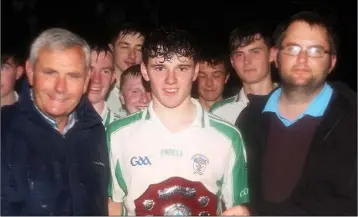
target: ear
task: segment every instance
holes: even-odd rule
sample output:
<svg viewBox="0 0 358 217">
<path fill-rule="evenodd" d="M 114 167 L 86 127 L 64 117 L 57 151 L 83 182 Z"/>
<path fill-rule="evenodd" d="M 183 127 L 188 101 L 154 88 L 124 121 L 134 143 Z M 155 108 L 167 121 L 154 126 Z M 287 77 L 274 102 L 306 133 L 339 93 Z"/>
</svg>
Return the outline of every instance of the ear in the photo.
<svg viewBox="0 0 358 217">
<path fill-rule="evenodd" d="M 331 65 L 329 69 L 329 73 L 331 73 L 335 67 L 336 65 L 337 60 L 337 56 L 335 55 L 331 55 L 330 59 L 331 57 Z"/>
<path fill-rule="evenodd" d="M 89 83 L 92 73 L 92 72 L 91 70 L 87 70 L 85 77 L 86 76 L 85 78 L 83 90 L 83 93 L 84 95 L 87 91 Z"/>
<path fill-rule="evenodd" d="M 112 51 L 113 53 L 114 49 L 114 46 L 111 44 L 113 43 L 109 43 L 108 45 L 109 47 Z"/>
<path fill-rule="evenodd" d="M 192 81 L 195 81 L 197 79 L 199 70 L 199 65 L 197 62 L 195 65 L 194 71 L 194 75 Z"/>
<path fill-rule="evenodd" d="M 276 61 L 276 60 L 278 53 L 279 50 L 277 48 L 273 47 L 271 49 L 270 47 L 269 54 L 269 62 L 271 63 L 275 61 Z"/>
<path fill-rule="evenodd" d="M 230 55 L 230 62 L 232 67 L 234 67 L 234 61 L 232 55 Z"/>
<path fill-rule="evenodd" d="M 122 92 L 120 92 L 120 96 L 119 97 L 122 105 L 125 105 L 125 102 L 124 97 Z"/>
<path fill-rule="evenodd" d="M 26 70 L 26 74 L 28 78 L 28 81 L 31 87 L 33 84 L 34 77 L 34 73 L 33 71 L 34 67 L 30 62 L 29 60 L 26 60 L 25 66 Z"/>
<path fill-rule="evenodd" d="M 229 78 L 230 78 L 230 73 L 228 71 L 225 79 L 225 85 L 227 83 Z"/>
<path fill-rule="evenodd" d="M 20 79 L 24 72 L 24 67 L 22 66 L 17 66 L 16 69 L 16 80 Z"/>
<path fill-rule="evenodd" d="M 270 63 L 272 58 L 272 60 L 275 64 L 275 67 L 278 68 L 279 62 L 279 49 L 275 47 L 274 47 L 270 49 Z"/>
<path fill-rule="evenodd" d="M 146 81 L 150 81 L 150 80 L 147 69 L 144 63 L 142 62 L 140 66 L 141 66 L 141 73 L 143 77 Z"/>
<path fill-rule="evenodd" d="M 110 82 L 111 86 L 116 80 L 116 72 L 114 72 L 116 71 L 112 72 L 112 77 Z"/>
</svg>

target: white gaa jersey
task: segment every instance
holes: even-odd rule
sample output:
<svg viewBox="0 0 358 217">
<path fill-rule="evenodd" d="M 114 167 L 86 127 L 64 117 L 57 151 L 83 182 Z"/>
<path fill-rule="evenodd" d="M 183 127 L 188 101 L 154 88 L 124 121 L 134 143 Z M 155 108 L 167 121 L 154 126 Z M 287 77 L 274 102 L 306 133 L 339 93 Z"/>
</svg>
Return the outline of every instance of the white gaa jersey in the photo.
<svg viewBox="0 0 358 217">
<path fill-rule="evenodd" d="M 192 181 L 199 181 L 212 193 L 225 203 L 226 208 L 230 208 L 236 205 L 248 202 L 246 156 L 243 142 L 239 130 L 232 125 L 215 116 L 204 111 L 200 104 L 196 100 L 192 99 L 197 109 L 197 115 L 191 126 L 184 130 L 174 133 L 170 132 L 160 121 L 153 110 L 151 101 L 148 108 L 113 122 L 107 130 L 107 135 L 110 152 L 112 181 L 109 187 L 113 201 L 122 203 L 123 215 L 135 215 L 135 206 L 134 201 L 146 191 L 149 185 L 160 183 L 172 177 L 180 177 Z M 207 159 L 198 167 L 194 162 L 196 158 Z"/>
<path fill-rule="evenodd" d="M 232 97 L 225 99 L 216 103 L 210 108 L 209 112 L 220 117 L 226 121 L 227 121 L 232 124 L 235 125 L 235 123 L 242 110 L 246 107 L 249 101 L 245 93 L 243 88 L 241 88 L 240 93 Z"/>
</svg>

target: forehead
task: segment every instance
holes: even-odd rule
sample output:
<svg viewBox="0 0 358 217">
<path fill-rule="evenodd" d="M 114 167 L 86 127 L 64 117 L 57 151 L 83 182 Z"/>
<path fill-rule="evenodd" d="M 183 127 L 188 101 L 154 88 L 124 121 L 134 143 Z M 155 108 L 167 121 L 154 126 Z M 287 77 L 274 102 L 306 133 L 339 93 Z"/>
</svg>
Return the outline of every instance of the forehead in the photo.
<svg viewBox="0 0 358 217">
<path fill-rule="evenodd" d="M 322 27 L 318 25 L 311 25 L 305 22 L 300 21 L 296 21 L 289 26 L 286 31 L 285 36 L 282 42 L 283 44 L 292 43 L 296 43 L 305 46 L 322 45 L 320 46 L 328 47 L 329 45 L 327 31 Z"/>
<path fill-rule="evenodd" d="M 257 48 L 264 48 L 268 49 L 267 45 L 265 43 L 264 38 L 259 35 L 255 35 L 255 39 L 250 43 L 246 45 L 238 47 L 235 52 L 246 51 Z"/>
<path fill-rule="evenodd" d="M 166 59 L 163 57 L 159 57 L 149 58 L 148 61 L 148 65 L 159 65 L 172 66 L 185 65 L 194 66 L 194 62 L 193 58 L 186 57 L 182 56 L 175 55 L 170 59 Z"/>
<path fill-rule="evenodd" d="M 110 52 L 100 51 L 102 52 L 92 51 L 91 54 L 91 64 L 99 64 L 112 65 L 113 63 L 113 57 L 111 53 Z"/>
<path fill-rule="evenodd" d="M 202 62 L 204 63 L 199 63 L 199 70 L 202 72 L 212 72 L 221 71 L 225 71 L 225 68 L 224 63 L 219 63 L 215 65 L 211 65 L 206 62 Z"/>
<path fill-rule="evenodd" d="M 127 75 L 124 80 L 125 80 L 123 86 L 125 88 L 130 88 L 136 86 L 136 87 L 140 85 L 141 86 L 143 85 L 142 80 L 142 76 L 139 76 Z"/>
<path fill-rule="evenodd" d="M 72 70 L 81 71 L 85 69 L 86 63 L 85 55 L 83 51 L 80 46 L 75 46 L 75 47 L 64 49 L 63 50 L 59 49 L 52 49 L 44 48 L 40 49 L 37 62 L 36 65 L 41 65 L 42 67 L 46 67 L 51 68 L 56 70 L 56 68 L 61 69 L 72 71 Z"/>
<path fill-rule="evenodd" d="M 120 43 L 137 44 L 143 44 L 144 40 L 144 36 L 143 36 L 139 33 L 130 33 L 124 34 L 120 33 L 117 39 L 116 44 Z"/>
</svg>

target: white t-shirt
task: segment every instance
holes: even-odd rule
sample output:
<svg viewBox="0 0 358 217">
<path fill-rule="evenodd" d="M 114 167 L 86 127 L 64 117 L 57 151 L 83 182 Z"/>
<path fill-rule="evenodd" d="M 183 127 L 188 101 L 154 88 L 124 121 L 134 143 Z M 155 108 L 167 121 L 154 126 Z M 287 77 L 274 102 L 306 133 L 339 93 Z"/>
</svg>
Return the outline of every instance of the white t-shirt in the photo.
<svg viewBox="0 0 358 217">
<path fill-rule="evenodd" d="M 228 98 L 216 103 L 210 108 L 209 112 L 220 117 L 225 120 L 234 125 L 235 125 L 236 120 L 241 112 L 247 105 L 249 101 L 245 93 L 243 88 L 242 87 L 238 94 L 232 97 Z"/>
<path fill-rule="evenodd" d="M 110 149 L 112 181 L 110 187 L 112 194 L 112 200 L 123 204 L 123 214 L 135 215 L 135 205 L 134 201 L 142 195 L 148 189 L 149 185 L 160 183 L 173 177 L 180 177 L 192 181 L 199 181 L 212 193 L 217 196 L 218 201 L 223 200 L 227 209 L 236 205 L 248 202 L 246 155 L 241 135 L 237 128 L 218 117 L 203 110 L 198 101 L 191 99 L 197 109 L 197 115 L 191 126 L 184 130 L 174 133 L 170 132 L 160 121 L 153 110 L 151 102 L 148 108 L 113 122 L 107 130 L 107 136 Z M 216 209 L 218 214 L 221 214 L 219 204 Z M 199 166 L 197 160 L 202 160 Z"/>
</svg>

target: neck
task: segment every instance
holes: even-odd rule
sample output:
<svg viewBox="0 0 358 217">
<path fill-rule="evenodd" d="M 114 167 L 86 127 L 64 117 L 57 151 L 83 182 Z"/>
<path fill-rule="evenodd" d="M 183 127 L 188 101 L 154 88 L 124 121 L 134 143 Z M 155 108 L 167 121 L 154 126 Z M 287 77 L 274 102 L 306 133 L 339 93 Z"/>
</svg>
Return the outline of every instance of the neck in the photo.
<svg viewBox="0 0 358 217">
<path fill-rule="evenodd" d="M 223 100 L 223 96 L 222 95 L 214 101 L 208 101 L 203 98 L 199 96 L 199 101 L 201 105 L 204 109 L 205 111 L 209 111 L 212 106 L 217 102 Z"/>
<path fill-rule="evenodd" d="M 281 90 L 281 94 L 279 100 L 279 112 L 285 117 L 290 120 L 295 120 L 298 116 L 304 112 L 307 107 L 312 101 L 319 93 L 322 90 L 323 86 L 314 89 L 310 88 L 309 89 L 304 87 L 289 88 L 285 88 L 285 86 L 282 86 Z"/>
<path fill-rule="evenodd" d="M 63 132 L 68 120 L 68 116 L 64 116 L 66 117 L 56 117 L 55 120 L 57 124 L 59 132 L 62 134 L 63 134 Z"/>
<path fill-rule="evenodd" d="M 93 104 L 92 104 L 96 112 L 101 116 L 102 113 L 105 106 L 105 102 L 106 101 L 102 100 L 100 102 Z"/>
<path fill-rule="evenodd" d="M 164 125 L 169 131 L 176 132 L 181 130 L 184 129 L 190 125 L 191 125 L 195 118 L 196 114 L 196 106 L 191 102 L 190 95 L 188 98 L 183 101 L 180 105 L 174 108 L 170 108 L 166 107 L 159 102 L 154 96 L 153 99 L 153 109 L 156 115 L 161 121 Z"/>
<path fill-rule="evenodd" d="M 115 70 L 116 80 L 116 86 L 119 87 L 120 85 L 120 78 L 123 72 L 122 71 L 119 67 L 115 66 Z"/>
<path fill-rule="evenodd" d="M 245 94 L 262 95 L 266 95 L 270 93 L 274 88 L 274 85 L 272 81 L 270 76 L 267 77 L 259 82 L 250 84 L 248 83 L 243 83 L 243 86 Z"/>
<path fill-rule="evenodd" d="M 10 93 L 3 97 L 1 97 L 1 106 L 10 105 L 14 104 L 16 101 L 16 95 L 15 91 L 11 91 Z"/>
</svg>

